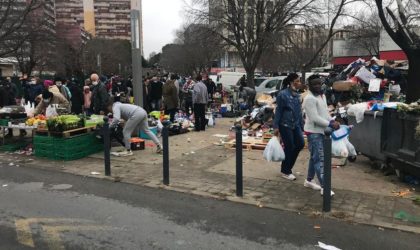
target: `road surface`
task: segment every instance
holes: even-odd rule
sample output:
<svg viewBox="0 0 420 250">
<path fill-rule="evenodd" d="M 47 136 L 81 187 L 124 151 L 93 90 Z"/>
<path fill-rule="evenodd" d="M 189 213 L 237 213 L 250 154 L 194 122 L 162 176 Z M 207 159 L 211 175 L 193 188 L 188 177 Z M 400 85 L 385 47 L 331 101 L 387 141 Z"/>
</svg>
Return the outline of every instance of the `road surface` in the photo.
<svg viewBox="0 0 420 250">
<path fill-rule="evenodd" d="M 4 165 L 0 162 L 0 249 L 181 249 L 318 249 L 318 241 L 344 249 L 417 249 L 420 245 L 420 237 L 414 234 L 361 225 L 355 225 L 330 219 L 312 218 L 294 213 L 199 197 L 165 190 L 153 189 L 132 185 L 44 170 Z"/>
</svg>

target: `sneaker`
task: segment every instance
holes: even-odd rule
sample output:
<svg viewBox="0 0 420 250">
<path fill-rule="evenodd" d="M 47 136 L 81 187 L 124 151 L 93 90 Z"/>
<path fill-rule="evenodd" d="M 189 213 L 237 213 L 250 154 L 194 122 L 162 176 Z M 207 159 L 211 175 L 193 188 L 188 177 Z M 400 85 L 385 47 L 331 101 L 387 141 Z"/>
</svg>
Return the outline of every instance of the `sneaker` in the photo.
<svg viewBox="0 0 420 250">
<path fill-rule="evenodd" d="M 320 186 L 316 183 L 313 181 L 311 181 L 305 180 L 304 185 L 304 187 L 311 188 L 314 190 L 318 190 L 317 191 L 322 189 L 321 186 Z"/>
<path fill-rule="evenodd" d="M 331 189 L 331 197 L 335 195 L 335 194 Z M 320 190 L 321 195 L 323 195 L 323 188 L 321 188 L 321 192 Z"/>
<path fill-rule="evenodd" d="M 282 177 L 288 180 L 294 181 L 295 179 L 296 181 L 296 177 L 292 174 L 286 175 L 288 174 L 282 174 Z"/>
<path fill-rule="evenodd" d="M 160 154 L 161 153 L 163 152 L 163 149 L 161 145 L 158 145 L 157 148 L 156 153 Z"/>
<path fill-rule="evenodd" d="M 132 154 L 134 153 L 130 150 L 125 150 L 119 153 L 118 154 L 119 157 L 130 156 L 134 155 Z"/>
</svg>

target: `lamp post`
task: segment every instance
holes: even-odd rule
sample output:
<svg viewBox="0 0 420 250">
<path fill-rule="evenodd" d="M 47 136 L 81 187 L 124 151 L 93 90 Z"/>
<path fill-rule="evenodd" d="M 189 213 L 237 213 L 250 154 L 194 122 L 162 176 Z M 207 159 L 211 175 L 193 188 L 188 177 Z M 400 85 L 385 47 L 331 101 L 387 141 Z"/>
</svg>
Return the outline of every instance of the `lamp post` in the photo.
<svg viewBox="0 0 420 250">
<path fill-rule="evenodd" d="M 142 21 L 141 0 L 131 0 L 131 33 L 132 55 L 133 93 L 135 104 L 139 106 L 143 106 L 143 92 L 142 69 Z"/>
</svg>

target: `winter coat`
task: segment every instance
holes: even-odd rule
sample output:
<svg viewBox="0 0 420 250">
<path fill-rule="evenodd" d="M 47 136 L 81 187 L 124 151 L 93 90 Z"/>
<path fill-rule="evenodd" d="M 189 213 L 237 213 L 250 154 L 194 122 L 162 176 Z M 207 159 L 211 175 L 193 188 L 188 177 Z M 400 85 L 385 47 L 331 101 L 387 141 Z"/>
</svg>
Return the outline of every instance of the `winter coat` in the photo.
<svg viewBox="0 0 420 250">
<path fill-rule="evenodd" d="M 157 82 L 151 82 L 150 89 L 150 99 L 153 100 L 158 100 L 162 99 L 163 91 L 163 83 L 159 81 L 155 81 Z"/>
<path fill-rule="evenodd" d="M 62 94 L 52 93 L 53 95 L 49 104 L 45 104 L 41 99 L 40 103 L 36 106 L 35 110 L 34 115 L 43 114 L 45 114 L 47 107 L 51 104 L 57 104 L 63 107 L 69 108 L 69 104 L 70 104 L 67 100 Z"/>
<path fill-rule="evenodd" d="M 106 110 L 106 106 L 110 98 L 110 97 L 104 84 L 102 83 L 98 83 L 98 85 L 92 87 L 92 108 L 95 114 L 99 114 L 101 111 L 105 112 Z"/>
<path fill-rule="evenodd" d="M 171 80 L 170 80 L 166 82 L 166 83 L 163 87 L 163 99 L 164 105 L 166 110 L 169 110 L 174 109 L 178 107 L 178 93 L 177 89 L 175 85 L 175 81 Z"/>
<path fill-rule="evenodd" d="M 80 88 L 74 83 L 70 83 L 69 85 L 68 83 L 68 87 L 72 96 L 71 99 L 71 112 L 75 114 L 81 114 L 83 111 L 82 106 L 83 108 L 84 98 L 83 94 Z"/>
</svg>

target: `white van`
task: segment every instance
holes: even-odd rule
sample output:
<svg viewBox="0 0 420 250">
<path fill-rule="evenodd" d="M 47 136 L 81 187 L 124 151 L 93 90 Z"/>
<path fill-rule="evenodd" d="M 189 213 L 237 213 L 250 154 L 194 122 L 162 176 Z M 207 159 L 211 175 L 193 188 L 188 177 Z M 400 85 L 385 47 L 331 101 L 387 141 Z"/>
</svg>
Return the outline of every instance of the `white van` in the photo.
<svg viewBox="0 0 420 250">
<path fill-rule="evenodd" d="M 245 76 L 246 74 L 247 73 L 233 72 L 219 72 L 217 76 L 217 83 L 221 83 L 224 87 L 228 89 L 231 86 L 236 86 L 238 82 L 244 74 Z"/>
</svg>

